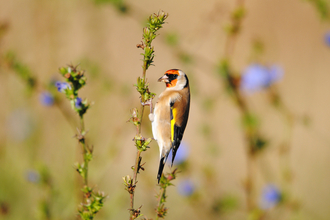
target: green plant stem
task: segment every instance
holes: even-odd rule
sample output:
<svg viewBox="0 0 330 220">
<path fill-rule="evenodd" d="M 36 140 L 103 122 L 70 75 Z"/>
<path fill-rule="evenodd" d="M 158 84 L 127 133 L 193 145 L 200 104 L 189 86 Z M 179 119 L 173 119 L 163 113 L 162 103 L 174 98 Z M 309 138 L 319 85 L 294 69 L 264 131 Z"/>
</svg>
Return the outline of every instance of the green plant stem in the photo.
<svg viewBox="0 0 330 220">
<path fill-rule="evenodd" d="M 139 119 L 140 123 L 140 124 L 138 128 L 138 132 L 137 135 L 141 135 L 142 125 L 141 127 L 142 123 L 143 117 L 145 107 L 143 104 L 141 107 L 141 112 L 140 110 L 141 114 Z"/>
<path fill-rule="evenodd" d="M 137 149 L 136 159 L 135 160 L 135 164 L 133 172 L 133 178 L 132 183 L 134 186 L 135 188 L 137 181 L 137 176 L 139 169 L 139 163 L 142 151 L 141 151 Z M 144 112 L 144 105 L 141 105 L 141 112 L 139 120 L 140 123 L 137 126 L 137 136 L 141 137 L 142 123 Z M 130 195 L 130 209 L 132 210 L 130 213 L 130 218 L 131 220 L 135 218 L 133 217 L 134 211 L 134 200 L 135 190 L 133 190 L 133 191 Z M 145 82 L 146 76 L 146 61 L 144 61 L 142 75 L 143 75 L 143 79 Z M 144 99 L 143 101 L 145 101 Z"/>
<path fill-rule="evenodd" d="M 81 138 L 82 138 L 80 142 L 82 146 L 83 154 L 84 166 L 85 174 L 83 179 L 85 187 L 86 186 L 88 186 L 88 163 L 89 163 L 86 153 L 87 155 L 88 151 L 85 141 L 85 129 L 84 120 L 83 116 L 80 116 L 80 132 L 82 136 Z"/>
<path fill-rule="evenodd" d="M 137 181 L 137 176 L 139 163 L 141 152 L 140 150 L 137 150 L 136 158 L 135 162 L 133 178 L 133 185 L 136 185 Z M 133 190 L 133 191 L 130 195 L 130 209 L 133 210 L 134 208 L 134 194 L 135 190 Z M 133 219 L 133 212 L 131 212 L 130 219 Z"/>
<path fill-rule="evenodd" d="M 148 19 L 148 26 L 143 29 L 142 43 L 137 45 L 137 48 L 140 48 L 144 50 L 143 57 L 144 55 L 142 70 L 142 80 L 139 76 L 136 84 L 137 90 L 140 94 L 141 109 L 140 114 L 138 119 L 136 121 L 136 117 L 133 119 L 136 126 L 137 133 L 135 139 L 135 144 L 137 148 L 137 152 L 135 161 L 135 165 L 133 169 L 133 178 L 125 181 L 127 189 L 130 194 L 130 219 L 134 219 L 140 215 L 140 209 L 134 209 L 134 193 L 137 182 L 137 176 L 141 167 L 143 171 L 142 165 L 140 165 L 142 157 L 141 156 L 142 151 L 145 151 L 148 146 L 146 145 L 150 143 L 151 138 L 146 139 L 142 137 L 141 133 L 142 127 L 142 123 L 146 102 L 149 102 L 150 108 L 152 110 L 152 99 L 154 94 L 149 92 L 148 84 L 146 82 L 146 72 L 149 67 L 153 62 L 154 54 L 154 50 L 150 43 L 156 38 L 156 31 L 160 29 L 168 15 L 163 12 L 159 12 L 158 14 L 152 14 Z"/>
<path fill-rule="evenodd" d="M 165 196 L 166 192 L 166 188 L 162 188 L 161 191 L 159 200 L 157 208 L 157 211 L 161 208 L 162 202 L 162 198 Z M 156 218 L 156 220 L 160 219 L 159 218 L 159 216 L 157 212 Z"/>
<path fill-rule="evenodd" d="M 137 135 L 141 135 L 142 123 L 144 112 L 145 106 L 143 105 L 141 105 L 141 112 L 140 117 L 139 119 L 140 123 L 138 127 L 138 131 Z M 143 80 L 145 83 L 146 77 L 147 63 L 148 62 L 144 61 L 142 74 L 143 76 Z M 143 102 L 147 100 L 142 100 Z"/>
<path fill-rule="evenodd" d="M 145 81 L 146 77 L 147 63 L 148 62 L 144 61 L 143 68 L 143 72 L 142 73 L 144 81 Z"/>
</svg>

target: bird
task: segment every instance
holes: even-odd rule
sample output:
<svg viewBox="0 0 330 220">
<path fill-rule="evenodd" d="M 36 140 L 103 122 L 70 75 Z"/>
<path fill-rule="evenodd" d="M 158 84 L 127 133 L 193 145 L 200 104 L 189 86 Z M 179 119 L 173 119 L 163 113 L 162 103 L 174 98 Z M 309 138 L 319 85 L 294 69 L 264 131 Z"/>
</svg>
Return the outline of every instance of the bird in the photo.
<svg viewBox="0 0 330 220">
<path fill-rule="evenodd" d="M 158 82 L 165 82 L 166 86 L 165 90 L 160 94 L 155 105 L 154 111 L 148 115 L 152 125 L 152 131 L 154 139 L 157 141 L 160 152 L 160 162 L 157 176 L 158 184 L 162 175 L 165 163 L 170 152 L 172 149 L 172 167 L 178 149 L 180 145 L 187 124 L 190 106 L 190 90 L 188 77 L 182 70 L 176 69 L 167 70 L 164 75 L 158 79 Z"/>
</svg>

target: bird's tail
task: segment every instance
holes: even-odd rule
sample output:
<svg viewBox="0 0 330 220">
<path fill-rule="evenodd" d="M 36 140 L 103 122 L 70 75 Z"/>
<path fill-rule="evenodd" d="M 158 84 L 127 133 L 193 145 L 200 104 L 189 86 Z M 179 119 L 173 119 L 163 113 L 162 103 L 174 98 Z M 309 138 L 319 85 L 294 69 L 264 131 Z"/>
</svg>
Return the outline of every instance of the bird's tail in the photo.
<svg viewBox="0 0 330 220">
<path fill-rule="evenodd" d="M 160 160 L 159 168 L 157 177 L 158 181 L 158 185 L 160 180 L 160 179 L 162 175 L 165 163 L 165 157 L 162 157 Z"/>
<path fill-rule="evenodd" d="M 177 151 L 178 148 L 173 148 L 172 151 L 172 156 L 171 167 L 173 167 L 174 160 L 176 155 Z"/>
</svg>

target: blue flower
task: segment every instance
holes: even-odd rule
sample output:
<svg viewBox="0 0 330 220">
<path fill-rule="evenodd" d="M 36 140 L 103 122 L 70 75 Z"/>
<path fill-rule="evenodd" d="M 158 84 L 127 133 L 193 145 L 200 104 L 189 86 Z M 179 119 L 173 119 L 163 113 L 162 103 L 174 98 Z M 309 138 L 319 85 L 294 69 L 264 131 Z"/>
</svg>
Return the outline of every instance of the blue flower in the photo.
<svg viewBox="0 0 330 220">
<path fill-rule="evenodd" d="M 189 149 L 185 142 L 181 142 L 181 143 L 177 151 L 174 161 L 173 165 L 177 165 L 181 164 L 186 161 L 189 154 Z M 167 162 L 168 163 L 172 163 L 172 159 L 173 155 L 172 154 L 172 150 L 171 150 L 168 157 Z"/>
<path fill-rule="evenodd" d="M 83 106 L 82 99 L 78 97 L 75 99 L 75 106 L 77 109 L 81 109 Z"/>
<path fill-rule="evenodd" d="M 27 181 L 34 183 L 38 183 L 40 180 L 40 175 L 37 171 L 33 170 L 29 170 L 28 172 L 27 170 L 26 177 Z"/>
<path fill-rule="evenodd" d="M 326 45 L 330 47 L 330 31 L 329 31 L 325 34 L 324 38 Z"/>
<path fill-rule="evenodd" d="M 282 198 L 282 195 L 280 191 L 275 185 L 271 184 L 265 186 L 262 192 L 260 206 L 260 208 L 264 210 L 272 208 L 280 202 Z"/>
<path fill-rule="evenodd" d="M 68 83 L 64 82 L 57 81 L 55 84 L 56 88 L 57 86 L 58 91 L 64 93 L 66 89 L 71 89 L 70 85 Z"/>
<path fill-rule="evenodd" d="M 41 93 L 39 98 L 41 103 L 45 106 L 52 106 L 54 103 L 54 98 L 52 94 L 48 92 L 43 92 Z"/>
<path fill-rule="evenodd" d="M 194 193 L 195 189 L 195 185 L 194 184 L 191 180 L 187 179 L 185 180 L 184 180 L 180 182 L 179 183 L 177 187 L 178 193 L 183 196 L 190 196 Z"/>
<path fill-rule="evenodd" d="M 275 65 L 268 67 L 258 64 L 251 64 L 251 65 L 247 67 L 243 74 L 241 78 L 240 87 L 241 90 L 247 92 L 254 92 L 267 88 L 274 83 L 278 81 L 282 78 L 283 74 L 283 69 L 279 66 Z"/>
</svg>

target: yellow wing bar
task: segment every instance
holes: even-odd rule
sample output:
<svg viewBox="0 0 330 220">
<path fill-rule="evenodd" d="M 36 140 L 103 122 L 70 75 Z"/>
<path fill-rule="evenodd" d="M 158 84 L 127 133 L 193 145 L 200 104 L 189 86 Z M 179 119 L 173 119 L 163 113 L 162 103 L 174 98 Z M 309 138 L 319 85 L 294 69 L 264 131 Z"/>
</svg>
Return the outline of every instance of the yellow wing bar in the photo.
<svg viewBox="0 0 330 220">
<path fill-rule="evenodd" d="M 175 122 L 177 112 L 176 108 L 171 107 L 172 114 L 173 118 L 171 120 L 171 140 L 173 143 L 174 139 L 174 127 L 176 120 Z"/>
</svg>

